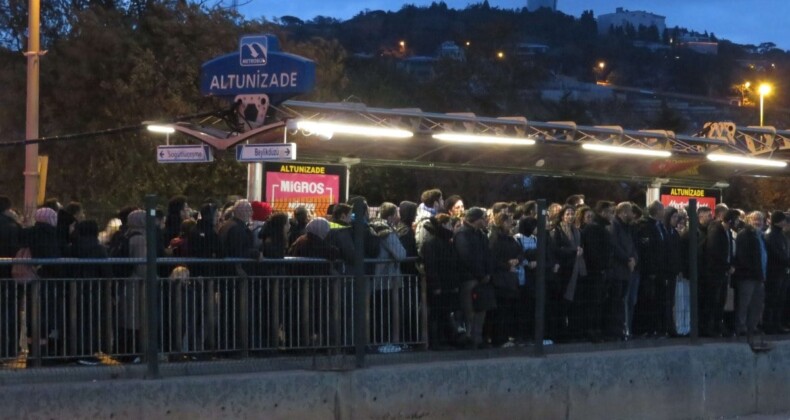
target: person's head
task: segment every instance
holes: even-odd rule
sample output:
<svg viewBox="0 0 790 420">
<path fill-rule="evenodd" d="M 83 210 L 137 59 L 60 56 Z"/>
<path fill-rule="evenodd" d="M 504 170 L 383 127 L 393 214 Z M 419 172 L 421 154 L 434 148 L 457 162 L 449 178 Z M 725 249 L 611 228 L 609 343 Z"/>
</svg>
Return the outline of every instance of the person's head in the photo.
<svg viewBox="0 0 790 420">
<path fill-rule="evenodd" d="M 698 217 L 698 221 L 700 226 L 706 226 L 711 222 L 713 216 L 712 211 L 709 207 L 699 207 L 697 210 Z"/>
<path fill-rule="evenodd" d="M 331 229 L 327 220 L 320 217 L 316 217 L 309 222 L 305 228 L 305 231 L 309 234 L 314 235 L 321 239 L 325 239 Z"/>
<path fill-rule="evenodd" d="M 63 209 L 63 211 L 71 215 L 75 220 L 79 221 L 84 220 L 84 212 L 83 207 L 81 203 L 74 201 L 70 201 Z"/>
<path fill-rule="evenodd" d="M 600 217 L 610 222 L 613 218 L 615 213 L 615 203 L 611 201 L 601 200 L 596 202 L 595 213 Z"/>
<path fill-rule="evenodd" d="M 562 205 L 556 216 L 556 220 L 557 224 L 564 223 L 562 224 L 571 225 L 574 223 L 575 213 L 575 207 L 571 205 L 567 204 L 563 206 Z"/>
<path fill-rule="evenodd" d="M 464 221 L 468 224 L 476 229 L 483 229 L 486 225 L 486 212 L 482 208 L 476 207 L 472 207 L 466 211 L 464 217 Z"/>
<path fill-rule="evenodd" d="M 334 222 L 343 223 L 350 223 L 351 221 L 352 208 L 350 205 L 343 203 L 337 203 L 334 208 L 332 218 Z"/>
<path fill-rule="evenodd" d="M 187 237 L 194 229 L 197 223 L 194 219 L 188 218 L 182 221 L 180 225 L 180 236 L 185 237 Z"/>
<path fill-rule="evenodd" d="M 450 215 L 458 217 L 462 216 L 465 210 L 464 203 L 462 199 L 459 195 L 451 195 L 444 201 L 445 205 L 445 211 Z"/>
<path fill-rule="evenodd" d="M 363 220 L 367 220 L 369 211 L 369 207 L 365 197 L 361 196 L 354 196 L 348 200 L 348 204 L 352 207 L 352 213 L 358 214 L 362 216 Z"/>
<path fill-rule="evenodd" d="M 441 210 L 444 205 L 442 191 L 439 189 L 431 189 L 424 191 L 421 195 L 421 202 L 425 207 L 432 208 L 437 210 Z"/>
<path fill-rule="evenodd" d="M 418 205 L 416 203 L 409 201 L 402 201 L 399 206 L 399 212 L 401 223 L 407 226 L 411 226 L 414 222 L 416 218 L 416 214 Z"/>
<path fill-rule="evenodd" d="M 233 209 L 233 216 L 241 221 L 246 224 L 250 222 L 252 217 L 252 212 L 253 212 L 251 203 L 245 199 L 240 199 L 234 204 Z"/>
<path fill-rule="evenodd" d="M 119 210 L 117 214 L 117 218 L 121 221 L 121 225 L 126 225 L 128 221 L 128 218 L 129 214 L 136 210 L 138 210 L 138 208 L 133 206 L 128 206 Z"/>
<path fill-rule="evenodd" d="M 780 228 L 778 229 L 783 229 L 787 224 L 787 216 L 784 212 L 780 211 L 775 211 L 771 213 L 770 220 L 771 225 Z"/>
<path fill-rule="evenodd" d="M 641 219 L 644 215 L 644 209 L 632 201 L 631 203 L 633 215 L 633 220 L 637 220 Z"/>
<path fill-rule="evenodd" d="M 170 218 L 183 220 L 189 217 L 189 212 L 190 210 L 188 206 L 186 197 L 182 195 L 178 195 L 171 198 L 168 204 L 167 218 Z"/>
<path fill-rule="evenodd" d="M 754 211 L 747 214 L 746 219 L 746 223 L 755 229 L 759 231 L 763 229 L 764 225 L 765 218 L 763 213 L 759 211 Z"/>
<path fill-rule="evenodd" d="M 379 217 L 387 222 L 389 225 L 394 226 L 400 221 L 398 211 L 399 213 L 399 208 L 393 203 L 389 202 L 385 202 L 380 205 L 379 210 Z"/>
<path fill-rule="evenodd" d="M 9 197 L 5 196 L 0 196 L 0 213 L 3 213 L 11 209 L 12 205 L 12 202 Z"/>
<path fill-rule="evenodd" d="M 558 203 L 551 203 L 548 207 L 548 218 L 551 220 L 556 220 L 560 212 L 563 208 L 563 205 L 562 205 Z"/>
<path fill-rule="evenodd" d="M 57 198 L 49 198 L 44 201 L 43 207 L 49 208 L 55 210 L 56 212 L 61 210 L 63 207 L 62 205 Z"/>
<path fill-rule="evenodd" d="M 533 200 L 531 200 L 524 203 L 524 216 L 527 217 L 532 217 L 537 218 L 537 202 Z"/>
<path fill-rule="evenodd" d="M 146 222 L 146 214 L 145 210 L 140 209 L 132 211 L 128 215 L 127 220 L 127 224 L 129 229 L 133 229 L 144 230 Z"/>
<path fill-rule="evenodd" d="M 654 201 L 648 205 L 647 208 L 648 215 L 652 218 L 658 220 L 663 220 L 664 207 L 662 203 L 658 201 Z"/>
<path fill-rule="evenodd" d="M 575 212 L 574 220 L 574 224 L 578 227 L 582 227 L 592 223 L 594 216 L 592 209 L 588 206 L 584 205 L 582 206 L 576 207 Z"/>
<path fill-rule="evenodd" d="M 566 204 L 570 205 L 574 207 L 577 207 L 585 205 L 585 195 L 581 194 L 576 194 L 569 196 L 566 200 Z"/>
<path fill-rule="evenodd" d="M 518 223 L 517 231 L 521 234 L 527 236 L 535 235 L 538 224 L 537 219 L 533 217 L 527 217 L 521 219 Z"/>
<path fill-rule="evenodd" d="M 664 224 L 668 227 L 673 228 L 677 227 L 679 220 L 679 216 L 677 208 L 671 206 L 664 208 L 663 215 L 663 220 Z"/>
<path fill-rule="evenodd" d="M 725 203 L 720 203 L 715 206 L 714 216 L 715 220 L 719 220 L 719 221 L 723 220 L 723 219 L 729 208 Z"/>
<path fill-rule="evenodd" d="M 504 212 L 508 214 L 510 214 L 510 210 L 509 203 L 505 202 L 497 202 L 492 205 L 490 211 L 491 209 L 492 216 L 495 217 L 500 213 Z"/>
<path fill-rule="evenodd" d="M 277 237 L 282 239 L 285 238 L 291 227 L 287 213 L 277 211 L 270 215 L 263 229 L 263 235 L 266 237 Z"/>
<path fill-rule="evenodd" d="M 740 217 L 740 212 L 735 209 L 728 209 L 723 216 L 721 221 L 727 228 L 731 229 L 735 229 L 738 224 Z"/>
<path fill-rule="evenodd" d="M 309 222 L 310 214 L 305 206 L 300 205 L 295 208 L 293 212 L 293 216 L 297 223 L 301 226 L 305 226 Z"/>
<path fill-rule="evenodd" d="M 615 210 L 615 214 L 617 218 L 624 223 L 629 223 L 634 219 L 633 207 L 630 202 L 621 202 L 617 204 Z"/>
<path fill-rule="evenodd" d="M 493 222 L 495 227 L 504 233 L 508 233 L 512 230 L 513 224 L 513 220 L 511 215 L 507 212 L 502 211 L 498 213 L 494 216 Z"/>
<path fill-rule="evenodd" d="M 272 207 L 266 202 L 255 201 L 250 202 L 252 209 L 252 220 L 255 221 L 263 222 L 267 221 L 272 213 Z"/>
<path fill-rule="evenodd" d="M 43 207 L 38 209 L 37 209 L 34 215 L 34 219 L 36 223 L 41 223 L 49 225 L 57 228 L 58 215 L 56 211 L 51 208 L 47 207 Z"/>
</svg>

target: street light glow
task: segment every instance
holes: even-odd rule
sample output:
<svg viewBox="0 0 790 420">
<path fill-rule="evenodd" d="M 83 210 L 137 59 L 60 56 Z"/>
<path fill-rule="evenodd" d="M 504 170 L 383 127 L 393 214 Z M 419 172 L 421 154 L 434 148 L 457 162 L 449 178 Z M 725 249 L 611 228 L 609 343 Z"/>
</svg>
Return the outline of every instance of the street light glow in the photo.
<svg viewBox="0 0 790 420">
<path fill-rule="evenodd" d="M 720 162 L 744 165 L 750 165 L 783 168 L 787 166 L 787 162 L 778 160 L 764 159 L 754 158 L 745 156 L 717 153 L 711 153 L 707 155 L 708 160 L 715 162 Z"/>
<path fill-rule="evenodd" d="M 156 133 L 171 134 L 175 132 L 175 130 L 172 126 L 164 125 L 150 124 L 152 125 L 147 125 L 147 129 L 148 131 Z"/>
<path fill-rule="evenodd" d="M 772 89 L 771 85 L 764 83 L 763 83 L 759 85 L 758 91 L 761 96 L 769 95 L 771 93 Z"/>
<path fill-rule="evenodd" d="M 288 128 L 301 130 L 314 133 L 326 137 L 330 138 L 335 134 L 342 134 L 369 137 L 379 137 L 405 139 L 413 137 L 413 132 L 407 130 L 383 127 L 324 122 L 298 120 L 294 122 L 288 122 Z"/>
<path fill-rule="evenodd" d="M 507 137 L 479 135 L 456 133 L 440 133 L 432 135 L 433 138 L 438 140 L 450 142 L 463 143 L 492 144 L 515 145 L 530 146 L 535 144 L 534 140 L 529 138 Z"/>
</svg>

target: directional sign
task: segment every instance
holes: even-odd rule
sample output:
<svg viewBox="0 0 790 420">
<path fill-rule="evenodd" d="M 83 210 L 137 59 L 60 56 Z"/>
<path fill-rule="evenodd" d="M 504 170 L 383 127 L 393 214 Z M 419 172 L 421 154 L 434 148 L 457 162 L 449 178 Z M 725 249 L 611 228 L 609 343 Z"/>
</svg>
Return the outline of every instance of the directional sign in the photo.
<svg viewBox="0 0 790 420">
<path fill-rule="evenodd" d="M 160 163 L 198 163 L 213 162 L 213 156 L 211 148 L 206 145 L 181 145 L 177 146 L 157 146 L 157 161 Z"/>
<path fill-rule="evenodd" d="M 243 145 L 237 146 L 237 150 L 236 157 L 239 162 L 251 162 L 274 161 L 290 161 L 296 159 L 296 143 L 278 143 L 276 144 L 265 144 Z"/>
</svg>

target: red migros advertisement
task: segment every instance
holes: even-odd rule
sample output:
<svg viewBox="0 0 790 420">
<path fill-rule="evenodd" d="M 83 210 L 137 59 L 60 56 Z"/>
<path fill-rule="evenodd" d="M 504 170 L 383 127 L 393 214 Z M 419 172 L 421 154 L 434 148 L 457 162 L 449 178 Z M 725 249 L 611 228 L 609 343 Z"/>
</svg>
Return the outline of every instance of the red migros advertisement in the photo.
<svg viewBox="0 0 790 420">
<path fill-rule="evenodd" d="M 720 190 L 712 189 L 706 189 L 682 187 L 661 187 L 660 194 L 661 202 L 666 207 L 682 208 L 687 206 L 690 199 L 696 198 L 698 207 L 707 207 L 713 209 L 720 199 Z"/>
<path fill-rule="evenodd" d="M 337 165 L 325 165 L 293 163 L 268 163 L 264 165 L 265 180 L 263 198 L 277 211 L 292 212 L 297 206 L 304 206 L 318 216 L 324 216 L 330 204 L 346 201 L 346 167 Z"/>
</svg>

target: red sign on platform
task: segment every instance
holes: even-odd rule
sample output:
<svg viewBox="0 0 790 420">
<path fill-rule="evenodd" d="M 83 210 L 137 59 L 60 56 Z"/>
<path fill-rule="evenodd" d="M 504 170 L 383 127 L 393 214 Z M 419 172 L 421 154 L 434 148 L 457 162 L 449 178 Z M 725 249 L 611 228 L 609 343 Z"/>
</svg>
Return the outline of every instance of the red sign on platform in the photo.
<svg viewBox="0 0 790 420">
<path fill-rule="evenodd" d="M 662 187 L 660 193 L 660 202 L 666 207 L 685 208 L 688 204 L 690 199 L 696 199 L 698 207 L 707 207 L 712 209 L 715 207 L 720 196 L 720 190 L 713 190 L 694 188 L 672 187 Z"/>
<path fill-rule="evenodd" d="M 275 210 L 289 212 L 299 206 L 303 206 L 310 210 L 317 216 L 324 216 L 329 205 L 340 202 L 345 200 L 345 167 L 341 167 L 322 165 L 308 165 L 295 163 L 281 164 L 267 164 L 265 170 L 265 200 L 270 203 Z"/>
</svg>

